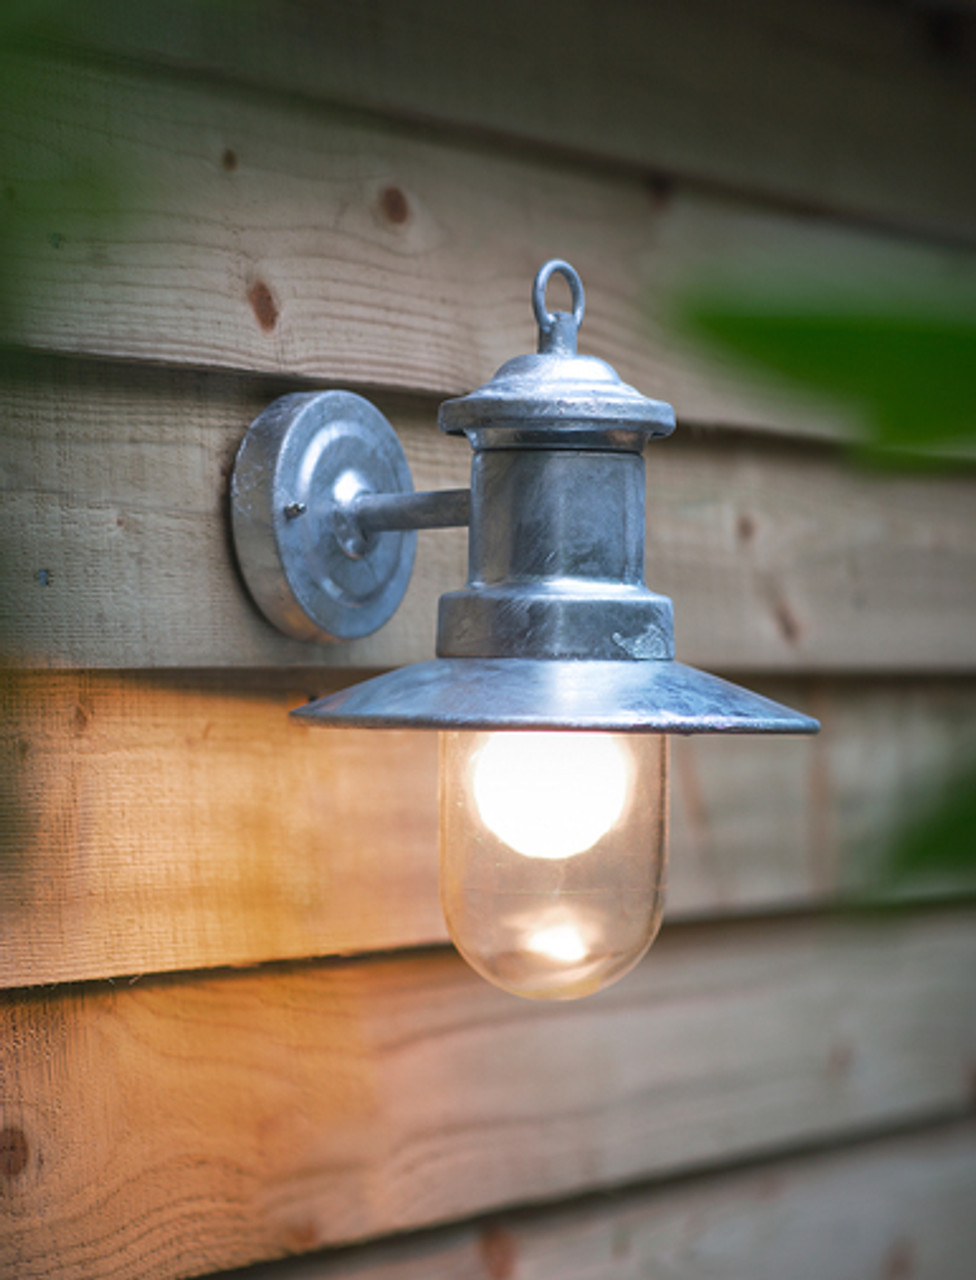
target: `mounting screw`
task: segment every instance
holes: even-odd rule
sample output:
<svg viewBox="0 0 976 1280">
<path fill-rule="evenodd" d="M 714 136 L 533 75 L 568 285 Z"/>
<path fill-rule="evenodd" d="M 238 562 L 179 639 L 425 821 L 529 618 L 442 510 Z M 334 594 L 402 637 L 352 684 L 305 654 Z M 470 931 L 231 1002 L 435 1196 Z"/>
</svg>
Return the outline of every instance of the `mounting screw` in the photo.
<svg viewBox="0 0 976 1280">
<path fill-rule="evenodd" d="M 303 502 L 293 502 L 284 507 L 284 515 L 289 520 L 294 519 L 306 513 L 307 509 L 307 505 Z"/>
</svg>

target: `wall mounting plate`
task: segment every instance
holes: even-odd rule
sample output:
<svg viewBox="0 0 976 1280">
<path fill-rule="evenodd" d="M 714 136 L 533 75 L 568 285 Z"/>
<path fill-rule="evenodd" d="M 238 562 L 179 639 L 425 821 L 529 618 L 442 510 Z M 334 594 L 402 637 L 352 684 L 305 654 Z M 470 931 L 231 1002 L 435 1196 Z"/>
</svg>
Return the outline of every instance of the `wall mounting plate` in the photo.
<svg viewBox="0 0 976 1280">
<path fill-rule="evenodd" d="M 352 640 L 371 634 L 392 617 L 409 584 L 416 547 L 415 531 L 370 532 L 354 555 L 336 532 L 336 514 L 361 494 L 413 493 L 409 464 L 389 421 L 366 399 L 345 391 L 288 394 L 275 401 L 253 422 L 238 451 L 231 480 L 232 527 L 239 565 L 251 594 L 268 620 L 289 636 L 307 641 Z"/>
</svg>

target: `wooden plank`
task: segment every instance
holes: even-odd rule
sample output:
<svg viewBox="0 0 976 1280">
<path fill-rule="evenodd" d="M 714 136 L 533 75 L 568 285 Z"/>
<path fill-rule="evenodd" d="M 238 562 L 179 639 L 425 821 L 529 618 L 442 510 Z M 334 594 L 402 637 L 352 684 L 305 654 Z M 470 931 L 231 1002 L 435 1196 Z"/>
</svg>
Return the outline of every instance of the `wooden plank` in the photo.
<svg viewBox="0 0 976 1280">
<path fill-rule="evenodd" d="M 485 1224 L 405 1237 L 306 1259 L 260 1264 L 226 1280 L 457 1280 L 461 1277 L 530 1277 L 534 1280 L 632 1280 L 636 1277 L 666 1275 L 671 1280 L 849 1280 L 850 1276 L 909 1277 L 918 1280 L 970 1280 L 976 1243 L 972 1206 L 976 1192 L 976 1136 L 971 1122 L 859 1145 L 850 1149 L 770 1162 L 740 1171 L 699 1177 L 673 1186 L 601 1199 L 552 1211 L 503 1216 Z"/>
<path fill-rule="evenodd" d="M 194 366 L 228 368 L 453 395 L 482 383 L 505 359 L 536 346 L 528 295 L 535 269 L 555 253 L 574 261 L 589 291 L 583 349 L 609 359 L 627 381 L 677 405 L 683 418 L 822 435 L 850 430 L 854 414 L 743 380 L 731 365 L 691 355 L 663 332 L 657 309 L 676 276 L 776 250 L 773 270 L 800 263 L 823 274 L 857 267 L 900 283 L 921 274 L 943 281 L 976 275 L 973 252 L 915 249 L 801 216 L 783 216 L 683 191 L 657 200 L 641 177 L 571 166 L 561 159 L 432 138 L 428 130 L 399 128 L 325 105 L 250 92 L 225 84 L 28 60 L 21 71 L 32 85 L 27 101 L 8 110 L 4 188 L 11 215 L 5 266 L 17 272 L 21 290 L 7 320 L 7 339 L 40 348 Z"/>
<path fill-rule="evenodd" d="M 286 640 L 257 613 L 239 579 L 228 542 L 225 493 L 229 468 L 247 423 L 283 388 L 263 382 L 239 383 L 224 377 L 39 360 L 7 383 L 4 430 L 0 450 L 5 501 L 0 516 L 0 660 L 15 666 L 129 667 L 310 665 L 345 667 L 392 666 L 433 657 L 437 596 L 462 584 L 466 575 L 466 534 L 459 530 L 422 533 L 412 588 L 392 622 L 364 642 L 319 646 Z M 918 474 L 863 470 L 831 447 L 687 430 L 648 449 L 648 581 L 675 598 L 679 657 L 693 664 L 732 671 L 972 671 L 976 662 L 976 521 L 976 472 Z M 376 398 L 400 430 L 418 489 L 467 484 L 471 450 L 437 433 L 433 405 L 425 400 Z"/>
<path fill-rule="evenodd" d="M 322 679 L 182 678 L 71 674 L 35 681 L 7 681 L 3 720 L 4 797 L 0 863 L 0 972 L 4 986 L 417 945 L 445 938 L 437 895 L 436 734 L 308 733 L 288 720 L 287 711 L 323 687 Z"/>
<path fill-rule="evenodd" d="M 568 1194 L 960 1111 L 970 1105 L 976 1034 L 976 931 L 971 913 L 844 923 L 800 922 L 672 931 L 647 963 L 617 987 L 587 1002 L 547 1007 L 513 1000 L 483 983 L 450 955 L 146 982 L 129 987 L 80 987 L 8 999 L 3 1003 L 5 1149 L 18 1153 L 4 1187 L 0 1263 L 20 1280 L 97 1275 L 162 1280 Z"/>
<path fill-rule="evenodd" d="M 59 6 L 50 33 L 59 43 L 72 39 L 114 52 L 224 73 L 285 91 L 336 98 L 418 118 L 522 138 L 771 195 L 775 198 L 951 236 L 974 238 L 976 199 L 972 146 L 976 120 L 965 56 L 954 58 L 944 22 L 914 6 L 851 5 L 840 0 L 802 0 L 783 7 L 758 0 L 669 0 L 615 5 L 612 13 L 550 0 L 459 5 L 443 0 L 405 6 L 394 0 L 324 0 L 281 6 L 267 1 L 224 8 L 171 0 L 146 8 L 115 0 L 95 0 L 84 7 Z"/>
<path fill-rule="evenodd" d="M 0 986 L 14 986 L 412 946 L 446 940 L 437 897 L 436 735 L 421 732 L 309 731 L 287 721 L 287 710 L 329 686 L 321 673 L 147 673 L 58 673 L 4 678 L 0 737 Z M 808 907 L 886 885 L 880 869 L 901 825 L 940 789 L 960 762 L 976 757 L 976 687 L 973 682 L 857 683 L 763 683 L 766 692 L 818 713 L 825 727 L 818 739 L 677 739 L 673 753 L 668 919 Z"/>
</svg>

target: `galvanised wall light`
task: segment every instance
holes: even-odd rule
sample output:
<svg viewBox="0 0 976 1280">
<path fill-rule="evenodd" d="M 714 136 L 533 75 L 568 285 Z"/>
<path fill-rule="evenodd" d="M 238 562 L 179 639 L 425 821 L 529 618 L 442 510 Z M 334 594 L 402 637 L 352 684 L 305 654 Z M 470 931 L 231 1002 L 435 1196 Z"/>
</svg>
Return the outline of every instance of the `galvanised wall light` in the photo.
<svg viewBox="0 0 976 1280">
<path fill-rule="evenodd" d="M 241 569 L 260 609 L 286 635 L 312 640 L 353 639 L 375 631 L 395 613 L 411 575 L 417 528 L 470 525 L 467 586 L 440 597 L 436 660 L 399 669 L 300 708 L 292 714 L 309 725 L 430 728 L 440 730 L 441 901 L 454 944 L 481 975 L 510 992 L 534 998 L 568 999 L 592 993 L 627 973 L 645 953 L 660 926 L 666 858 L 667 735 L 674 733 L 813 733 L 820 725 L 806 716 L 674 660 L 672 602 L 644 586 L 644 444 L 675 429 L 671 406 L 642 397 L 601 360 L 577 354 L 576 340 L 585 305 L 581 279 L 568 263 L 551 260 L 536 275 L 532 301 L 539 328 L 539 353 L 509 360 L 484 387 L 440 405 L 439 426 L 449 435 L 466 435 L 473 449 L 471 490 L 414 494 L 406 458 L 389 423 L 368 401 L 347 392 L 296 394 L 278 399 L 253 423 L 238 453 L 232 483 L 233 527 Z M 553 271 L 570 282 L 573 312 L 547 312 L 544 293 Z"/>
</svg>

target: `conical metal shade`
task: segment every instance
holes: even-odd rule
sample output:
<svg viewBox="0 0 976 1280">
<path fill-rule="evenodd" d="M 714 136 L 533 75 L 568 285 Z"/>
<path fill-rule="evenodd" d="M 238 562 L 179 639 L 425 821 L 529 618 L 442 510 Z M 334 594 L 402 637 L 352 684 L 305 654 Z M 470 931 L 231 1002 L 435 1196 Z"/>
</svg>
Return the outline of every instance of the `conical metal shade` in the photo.
<svg viewBox="0 0 976 1280">
<path fill-rule="evenodd" d="M 674 661 L 573 661 L 508 658 L 444 658 L 404 667 L 353 686 L 297 709 L 291 714 L 308 723 L 338 726 L 463 730 L 552 729 L 666 733 L 815 733 L 820 727 L 816 720 L 729 682 Z"/>
</svg>

